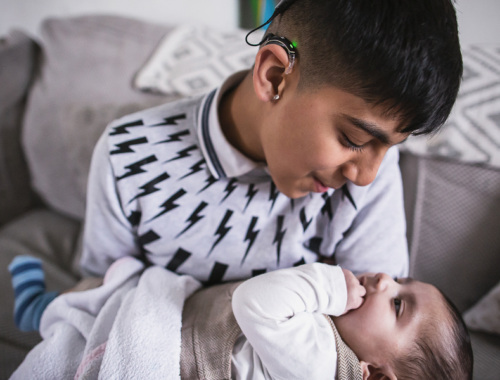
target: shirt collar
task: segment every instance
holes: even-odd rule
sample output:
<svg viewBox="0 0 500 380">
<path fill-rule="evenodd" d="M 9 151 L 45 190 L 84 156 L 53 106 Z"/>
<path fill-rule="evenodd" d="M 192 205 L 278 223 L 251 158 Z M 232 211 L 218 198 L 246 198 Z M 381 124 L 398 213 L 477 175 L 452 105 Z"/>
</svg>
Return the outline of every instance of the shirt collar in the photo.
<svg viewBox="0 0 500 380">
<path fill-rule="evenodd" d="M 197 131 L 200 144 L 205 160 L 210 171 L 214 178 L 218 179 L 228 177 L 237 177 L 248 173 L 255 169 L 264 169 L 265 165 L 254 161 L 245 156 L 228 142 L 222 131 L 219 120 L 218 107 L 224 93 L 234 87 L 242 81 L 249 70 L 245 70 L 236 73 L 227 78 L 221 86 L 208 94 L 203 98 L 199 113 L 198 120 Z"/>
</svg>

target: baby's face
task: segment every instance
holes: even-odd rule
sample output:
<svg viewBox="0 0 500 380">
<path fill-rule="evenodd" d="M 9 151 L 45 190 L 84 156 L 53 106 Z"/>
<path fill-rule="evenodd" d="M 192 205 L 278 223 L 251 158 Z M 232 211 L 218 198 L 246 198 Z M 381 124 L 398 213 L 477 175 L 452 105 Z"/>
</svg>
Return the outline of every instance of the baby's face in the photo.
<svg viewBox="0 0 500 380">
<path fill-rule="evenodd" d="M 427 321 L 446 317 L 446 309 L 445 302 L 442 296 L 434 286 L 407 278 L 396 281 L 386 274 L 365 274 L 358 277 L 361 284 L 367 289 L 363 304 L 358 308 L 334 319 L 337 328 L 344 341 L 356 354 L 360 360 L 376 365 L 386 365 L 406 352 L 418 336 L 420 329 L 424 327 Z"/>
</svg>

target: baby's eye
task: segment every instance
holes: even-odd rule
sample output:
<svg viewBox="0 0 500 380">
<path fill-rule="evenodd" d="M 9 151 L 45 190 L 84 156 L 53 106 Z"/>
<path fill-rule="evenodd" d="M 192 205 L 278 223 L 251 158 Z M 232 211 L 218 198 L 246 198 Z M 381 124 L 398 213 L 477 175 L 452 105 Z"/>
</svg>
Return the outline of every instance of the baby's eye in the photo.
<svg viewBox="0 0 500 380">
<path fill-rule="evenodd" d="M 398 316 L 400 311 L 401 302 L 402 301 L 398 299 L 394 299 L 395 308 L 396 312 L 396 316 Z"/>
</svg>

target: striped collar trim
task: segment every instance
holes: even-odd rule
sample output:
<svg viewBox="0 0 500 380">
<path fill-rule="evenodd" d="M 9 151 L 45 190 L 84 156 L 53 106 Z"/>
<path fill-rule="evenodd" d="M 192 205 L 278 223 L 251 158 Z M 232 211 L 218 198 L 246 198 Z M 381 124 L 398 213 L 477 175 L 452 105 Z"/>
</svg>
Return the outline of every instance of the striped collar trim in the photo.
<svg viewBox="0 0 500 380">
<path fill-rule="evenodd" d="M 203 98 L 198 117 L 198 123 L 197 130 L 201 148 L 208 168 L 215 179 L 237 177 L 246 174 L 255 169 L 262 169 L 264 165 L 251 160 L 245 156 L 228 142 L 223 133 L 219 122 L 218 107 L 223 94 L 241 82 L 248 71 L 241 71 L 231 76 L 217 89 L 209 93 Z"/>
</svg>

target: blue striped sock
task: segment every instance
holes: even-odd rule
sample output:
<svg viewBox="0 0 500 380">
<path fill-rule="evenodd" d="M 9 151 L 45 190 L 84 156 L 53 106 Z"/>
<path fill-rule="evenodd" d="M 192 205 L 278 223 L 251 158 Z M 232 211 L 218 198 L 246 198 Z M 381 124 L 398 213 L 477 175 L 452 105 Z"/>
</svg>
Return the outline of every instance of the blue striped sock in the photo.
<svg viewBox="0 0 500 380">
<path fill-rule="evenodd" d="M 42 313 L 50 302 L 58 296 L 58 292 L 46 292 L 43 268 L 42 270 L 41 260 L 30 256 L 16 256 L 8 268 L 11 274 L 13 287 L 15 294 L 14 317 L 15 323 L 18 328 L 23 331 L 38 331 Z"/>
</svg>

